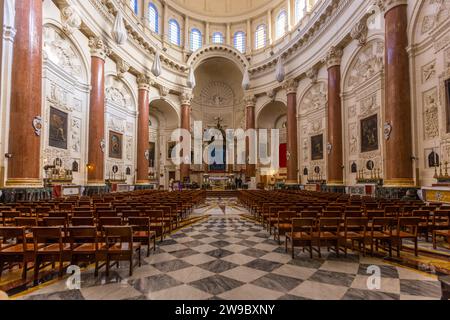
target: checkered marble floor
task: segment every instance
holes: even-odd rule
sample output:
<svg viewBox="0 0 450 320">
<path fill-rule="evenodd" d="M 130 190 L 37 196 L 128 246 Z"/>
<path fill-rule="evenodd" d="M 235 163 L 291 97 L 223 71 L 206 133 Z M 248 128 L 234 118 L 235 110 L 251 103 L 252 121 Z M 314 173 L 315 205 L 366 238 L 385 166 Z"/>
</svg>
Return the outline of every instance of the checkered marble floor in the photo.
<svg viewBox="0 0 450 320">
<path fill-rule="evenodd" d="M 338 258 L 332 253 L 324 252 L 323 259 L 310 259 L 308 254 L 298 251 L 295 259 L 291 259 L 291 255 L 284 252 L 284 247 L 273 241 L 259 225 L 238 216 L 211 216 L 203 221 L 188 227 L 174 234 L 160 245 L 156 253 L 145 259 L 142 267 L 135 269 L 133 277 L 129 277 L 126 265 L 113 271 L 108 279 L 104 274 L 97 278 L 93 277 L 93 270 L 82 271 L 81 290 L 67 290 L 64 280 L 48 286 L 20 298 L 23 299 L 140 299 L 189 300 L 220 299 L 231 300 L 320 299 L 439 299 L 441 295 L 440 283 L 434 276 L 401 267 L 391 265 L 379 259 L 351 254 L 346 258 L 342 257 Z M 368 290 L 367 285 L 369 275 L 366 269 L 374 264 L 381 269 L 380 289 Z"/>
</svg>

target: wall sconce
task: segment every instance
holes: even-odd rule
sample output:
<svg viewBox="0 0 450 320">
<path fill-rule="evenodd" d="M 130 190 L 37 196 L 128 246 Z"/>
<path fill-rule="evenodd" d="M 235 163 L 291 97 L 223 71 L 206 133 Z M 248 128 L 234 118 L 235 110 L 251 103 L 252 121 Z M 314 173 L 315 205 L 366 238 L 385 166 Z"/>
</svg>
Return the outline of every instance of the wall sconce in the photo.
<svg viewBox="0 0 450 320">
<path fill-rule="evenodd" d="M 88 163 L 86 166 L 87 170 L 93 170 L 94 166 L 93 165 Z"/>
<path fill-rule="evenodd" d="M 10 159 L 14 156 L 10 153 L 5 153 L 5 158 Z"/>
</svg>

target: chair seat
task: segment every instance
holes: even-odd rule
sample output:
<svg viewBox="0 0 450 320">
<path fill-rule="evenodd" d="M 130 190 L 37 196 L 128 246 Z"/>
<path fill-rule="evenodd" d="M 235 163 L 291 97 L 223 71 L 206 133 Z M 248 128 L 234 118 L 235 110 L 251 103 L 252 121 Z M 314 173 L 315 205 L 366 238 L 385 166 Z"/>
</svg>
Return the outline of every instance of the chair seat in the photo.
<svg viewBox="0 0 450 320">
<path fill-rule="evenodd" d="M 155 237 L 156 235 L 157 234 L 153 231 L 136 231 L 134 232 L 133 233 L 133 237 L 136 238 L 142 238 Z"/>
<path fill-rule="evenodd" d="M 60 247 L 59 243 L 54 243 L 56 244 L 52 244 L 44 246 L 40 248 L 38 248 L 37 252 L 42 254 L 46 254 L 59 253 L 60 251 Z M 70 249 L 71 249 L 69 244 L 63 244 L 63 250 L 66 251 L 70 251 Z"/>
<path fill-rule="evenodd" d="M 345 232 L 341 232 L 340 231 L 339 236 L 344 238 L 346 237 L 350 239 L 364 238 L 364 234 L 361 232 L 348 231 L 347 234 Z"/>
<path fill-rule="evenodd" d="M 312 237 L 313 235 L 313 238 L 330 239 L 336 239 L 339 237 L 335 233 L 326 231 L 322 232 L 313 232 Z"/>
<path fill-rule="evenodd" d="M 414 234 L 402 231 L 399 232 L 395 230 L 393 231 L 393 235 L 394 237 L 405 238 L 414 238 L 417 236 L 415 235 Z"/>
<path fill-rule="evenodd" d="M 290 229 L 292 228 L 292 224 L 290 223 L 281 223 L 277 225 L 279 229 Z"/>
<path fill-rule="evenodd" d="M 18 245 L 8 246 L 0 250 L 1 253 L 4 254 L 20 254 L 24 252 L 24 249 L 22 244 L 16 244 Z M 34 245 L 32 244 L 26 244 L 26 251 L 29 252 L 33 252 L 34 250 Z"/>
<path fill-rule="evenodd" d="M 307 232 L 293 232 L 295 233 L 290 232 L 288 233 L 286 233 L 286 237 L 287 237 L 293 240 L 311 240 L 312 238 L 311 234 Z"/>
<path fill-rule="evenodd" d="M 380 231 L 375 231 L 374 230 L 373 235 L 371 233 L 371 236 L 373 236 L 373 238 L 389 238 L 392 236 L 388 233 L 387 233 Z"/>
<path fill-rule="evenodd" d="M 100 249 L 100 250 L 105 251 L 114 252 L 129 251 L 130 249 L 129 243 L 117 243 L 113 245 L 111 245 L 108 249 L 106 245 L 103 245 Z M 141 243 L 139 242 L 134 242 L 132 245 L 132 249 L 138 249 L 141 247 Z"/>
<path fill-rule="evenodd" d="M 82 254 L 95 253 L 96 251 L 96 244 L 94 243 L 84 243 L 82 244 L 81 244 L 75 248 L 74 248 L 72 252 L 78 254 Z"/>
</svg>

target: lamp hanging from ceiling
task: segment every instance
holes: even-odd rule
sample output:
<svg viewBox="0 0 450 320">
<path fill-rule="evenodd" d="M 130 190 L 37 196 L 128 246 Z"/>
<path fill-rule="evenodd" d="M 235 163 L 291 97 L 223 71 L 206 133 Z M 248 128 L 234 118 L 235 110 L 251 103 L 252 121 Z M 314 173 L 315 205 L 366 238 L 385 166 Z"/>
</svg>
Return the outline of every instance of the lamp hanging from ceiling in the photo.
<svg viewBox="0 0 450 320">
<path fill-rule="evenodd" d="M 117 13 L 113 27 L 112 34 L 114 41 L 119 45 L 124 45 L 126 42 L 128 38 L 127 30 L 126 30 L 122 13 L 120 10 Z"/>
</svg>

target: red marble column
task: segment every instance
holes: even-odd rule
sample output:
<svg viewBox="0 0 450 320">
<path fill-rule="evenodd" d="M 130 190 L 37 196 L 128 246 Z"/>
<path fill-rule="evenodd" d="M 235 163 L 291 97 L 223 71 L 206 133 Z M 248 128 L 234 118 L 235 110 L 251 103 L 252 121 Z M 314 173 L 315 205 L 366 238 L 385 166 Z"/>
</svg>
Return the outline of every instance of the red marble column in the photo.
<svg viewBox="0 0 450 320">
<path fill-rule="evenodd" d="M 256 129 L 255 108 L 256 100 L 254 96 L 249 96 L 245 98 L 246 110 L 246 130 Z M 256 164 L 249 163 L 250 149 L 250 141 L 248 137 L 246 137 L 246 178 L 251 179 L 252 177 L 256 177 Z"/>
<path fill-rule="evenodd" d="M 328 156 L 327 169 L 327 185 L 343 185 L 343 143 L 342 118 L 341 95 L 341 69 L 340 67 L 342 54 L 342 50 L 333 47 L 327 54 L 328 80 L 328 135 L 327 152 Z"/>
<path fill-rule="evenodd" d="M 91 51 L 91 90 L 90 97 L 89 120 L 89 136 L 88 159 L 88 185 L 104 185 L 104 154 L 106 151 L 104 147 L 106 145 L 105 136 L 105 77 L 104 73 L 105 67 L 105 60 L 109 50 L 100 38 L 91 38 L 89 44 Z"/>
<path fill-rule="evenodd" d="M 16 14 L 15 18 L 17 31 L 14 43 L 13 63 L 12 70 L 9 145 L 8 152 L 13 156 L 8 161 L 8 176 L 6 184 L 8 187 L 27 186 L 43 186 L 40 177 L 40 122 L 42 99 L 42 33 L 43 17 L 42 0 L 28 0 L 26 1 L 15 1 Z"/>
<path fill-rule="evenodd" d="M 298 184 L 298 159 L 297 126 L 297 97 L 298 81 L 290 79 L 286 81 L 284 85 L 287 95 L 287 162 L 287 184 Z"/>
<path fill-rule="evenodd" d="M 392 130 L 385 144 L 385 186 L 396 187 L 406 187 L 414 185 L 413 167 L 411 158 L 413 153 L 412 148 L 411 99 L 410 84 L 409 61 L 407 50 L 408 43 L 407 28 L 408 24 L 407 15 L 407 1 L 384 1 L 387 6 L 383 8 L 385 11 L 385 81 L 385 120 L 386 124 L 391 126 Z"/>
<path fill-rule="evenodd" d="M 183 93 L 181 96 L 181 128 L 186 130 L 190 132 L 190 128 L 191 126 L 190 121 L 191 105 L 192 95 Z M 180 165 L 180 178 L 182 182 L 186 179 L 184 178 L 190 178 L 190 165 L 188 164 L 184 164 L 184 163 Z"/>
<path fill-rule="evenodd" d="M 150 78 L 144 75 L 140 75 L 138 79 L 139 90 L 138 103 L 139 112 L 138 121 L 137 151 L 137 171 L 136 184 L 148 184 L 149 182 L 148 172 L 149 164 L 148 156 L 149 146 L 149 100 Z"/>
</svg>

